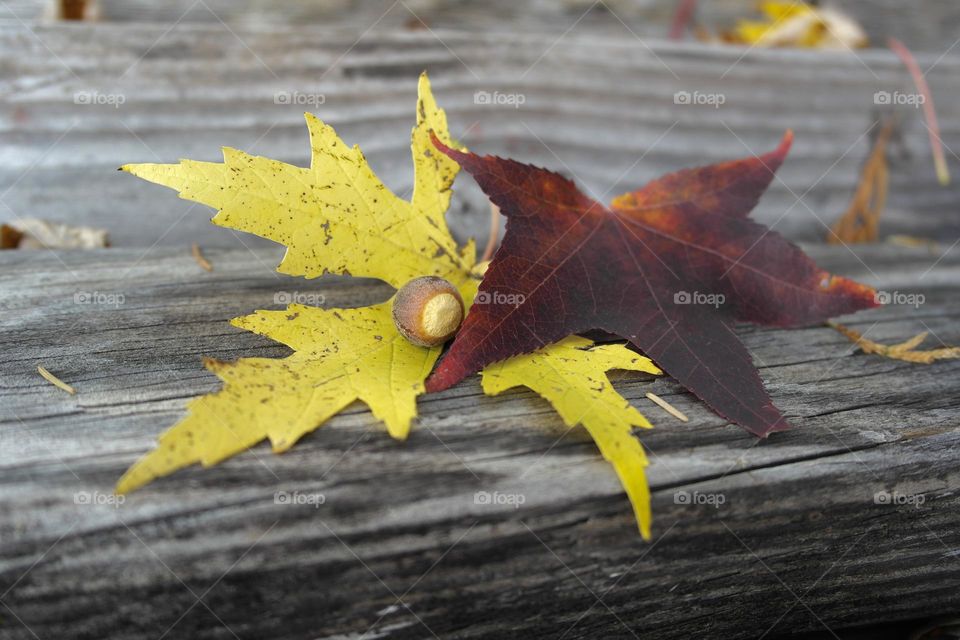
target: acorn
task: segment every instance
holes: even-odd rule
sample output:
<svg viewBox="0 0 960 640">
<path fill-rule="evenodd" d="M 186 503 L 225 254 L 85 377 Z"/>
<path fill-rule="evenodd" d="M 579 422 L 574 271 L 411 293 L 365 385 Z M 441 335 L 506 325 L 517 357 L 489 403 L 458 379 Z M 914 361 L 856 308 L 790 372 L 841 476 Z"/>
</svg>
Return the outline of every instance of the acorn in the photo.
<svg viewBox="0 0 960 640">
<path fill-rule="evenodd" d="M 425 347 L 433 347 L 444 343 L 456 333 L 462 323 L 465 313 L 463 301 L 459 292 L 451 283 L 442 278 L 434 276 L 426 276 L 413 279 L 400 288 L 394 299 L 392 310 L 393 319 L 400 333 L 413 344 Z"/>
</svg>

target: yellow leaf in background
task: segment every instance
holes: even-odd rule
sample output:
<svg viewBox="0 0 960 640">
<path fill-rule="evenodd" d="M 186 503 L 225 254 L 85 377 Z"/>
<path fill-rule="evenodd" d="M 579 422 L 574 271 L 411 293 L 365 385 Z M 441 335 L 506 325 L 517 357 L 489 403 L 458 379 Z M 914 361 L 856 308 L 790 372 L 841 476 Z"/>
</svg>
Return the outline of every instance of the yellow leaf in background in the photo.
<svg viewBox="0 0 960 640">
<path fill-rule="evenodd" d="M 550 402 L 568 427 L 583 424 L 603 455 L 613 466 L 632 504 L 641 534 L 648 541 L 651 536 L 651 518 L 650 496 L 645 474 L 648 462 L 641 445 L 632 432 L 634 427 L 653 428 L 647 419 L 614 390 L 605 372 L 615 369 L 639 371 L 658 375 L 662 373 L 650 360 L 620 344 L 593 346 L 591 340 L 576 335 L 532 353 L 514 357 L 504 362 L 488 366 L 482 373 L 482 388 L 487 395 L 495 395 L 513 387 L 526 386 Z"/>
<path fill-rule="evenodd" d="M 762 47 L 796 47 L 845 50 L 867 46 L 868 40 L 865 32 L 855 20 L 835 9 L 815 7 L 799 1 L 772 0 L 760 3 L 760 8 L 766 19 L 761 21 L 739 20 L 734 32 L 727 38 L 732 41 Z"/>
<path fill-rule="evenodd" d="M 311 142 L 311 167 L 303 168 L 229 148 L 223 148 L 224 163 L 183 160 L 177 164 L 132 164 L 121 169 L 146 180 L 179 190 L 181 197 L 219 209 L 212 221 L 218 225 L 255 234 L 288 246 L 278 272 L 312 278 L 328 273 L 378 278 L 398 288 L 413 278 L 430 274 L 444 278 L 458 286 L 464 283 L 475 263 L 475 249 L 471 242 L 461 251 L 448 230 L 445 217 L 458 164 L 434 148 L 428 135 L 432 129 L 445 144 L 453 144 L 448 132 L 445 113 L 436 105 L 425 73 L 420 77 L 417 123 L 411 135 L 415 177 L 412 201 L 401 200 L 381 183 L 357 146 L 348 147 L 331 128 L 311 114 L 305 114 Z"/>
</svg>

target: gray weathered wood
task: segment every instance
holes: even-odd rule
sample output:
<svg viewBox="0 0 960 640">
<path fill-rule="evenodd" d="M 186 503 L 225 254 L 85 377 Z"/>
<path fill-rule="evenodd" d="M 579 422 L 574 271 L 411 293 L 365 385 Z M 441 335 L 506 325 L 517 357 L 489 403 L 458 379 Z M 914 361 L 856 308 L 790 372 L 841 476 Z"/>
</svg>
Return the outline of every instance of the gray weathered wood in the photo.
<svg viewBox="0 0 960 640">
<path fill-rule="evenodd" d="M 754 50 L 634 37 L 621 23 L 619 35 L 576 30 L 524 34 L 446 29 L 412 31 L 323 27 L 228 28 L 219 23 L 56 25 L 31 26 L 9 20 L 0 25 L 0 218 L 41 217 L 109 229 L 117 246 L 181 246 L 197 239 L 209 245 L 241 247 L 235 236 L 207 226 L 203 215 L 171 194 L 114 171 L 123 162 L 175 161 L 182 157 L 216 160 L 224 144 L 303 165 L 309 161 L 303 110 L 318 112 L 350 143 L 359 143 L 386 184 L 402 194 L 413 184 L 408 147 L 419 71 L 429 69 L 439 102 L 449 113 L 452 132 L 478 152 L 504 154 L 566 172 L 594 194 L 608 198 L 678 167 L 741 156 L 771 148 L 786 128 L 796 129 L 796 147 L 754 215 L 792 238 L 820 240 L 847 206 L 869 147 L 869 128 L 885 110 L 874 103 L 875 91 L 912 92 L 903 64 L 884 48 L 845 53 Z M 880 232 L 957 238 L 960 232 L 954 204 L 960 199 L 960 179 L 944 189 L 935 182 L 926 130 L 917 109 L 900 106 L 901 135 L 891 148 L 891 192 Z M 960 50 L 932 44 L 916 52 L 936 98 L 947 148 L 960 150 Z M 487 202 L 469 179 L 462 177 L 451 219 L 458 237 L 485 236 Z M 722 94 L 726 102 L 718 108 L 674 104 L 678 91 Z M 477 91 L 524 96 L 521 106 L 476 104 Z M 306 101 L 322 95 L 324 104 L 275 104 L 275 96 L 286 94 Z M 75 99 L 110 101 L 120 96 L 124 104 L 75 104 Z M 954 154 L 947 155 L 955 175 L 960 173 Z"/>
<path fill-rule="evenodd" d="M 864 133 L 879 114 L 874 91 L 912 91 L 900 62 L 883 49 L 848 55 L 739 49 L 662 41 L 670 3 L 612 0 L 579 19 L 590 2 L 531 3 L 406 1 L 434 30 L 398 30 L 412 15 L 400 4 L 364 33 L 391 3 L 289 1 L 265 13 L 259 0 L 101 1 L 105 19 L 151 21 L 155 24 L 33 25 L 39 0 L 0 2 L 0 221 L 23 215 L 107 227 L 122 250 L 85 253 L 0 253 L 0 637 L 178 638 L 547 637 L 755 638 L 883 624 L 862 638 L 901 637 L 895 624 L 960 608 L 956 455 L 960 432 L 960 365 L 949 361 L 926 367 L 863 356 L 832 330 L 742 331 L 776 400 L 799 428 L 760 443 L 711 414 L 669 380 L 615 374 L 617 386 L 658 428 L 641 436 L 651 453 L 656 545 L 641 543 L 619 484 L 580 429 L 567 433 L 547 404 L 525 391 L 484 398 L 475 379 L 422 401 L 419 424 L 407 443 L 391 442 L 362 406 L 354 406 L 282 457 L 262 446 L 210 470 L 192 469 L 155 483 L 118 506 L 77 504 L 85 495 L 105 500 L 119 474 L 181 416 L 187 399 L 218 387 L 199 357 L 282 356 L 286 349 L 227 326 L 225 319 L 274 305 L 276 291 L 321 291 L 332 306 L 381 301 L 389 292 L 376 283 L 294 280 L 274 274 L 277 248 L 206 224 L 209 212 L 114 170 L 121 162 L 213 158 L 224 144 L 301 164 L 308 162 L 302 110 L 313 110 L 362 148 L 387 184 L 402 194 L 411 184 L 407 142 L 419 70 L 427 68 L 456 135 L 477 151 L 506 154 L 564 171 L 600 196 L 631 188 L 666 170 L 764 149 L 788 126 L 797 129 L 797 147 L 755 215 L 793 238 L 818 238 L 846 205 L 869 145 Z M 960 186 L 936 187 L 919 113 L 901 108 L 901 141 L 893 144 L 891 201 L 881 231 L 933 236 L 944 243 L 930 252 L 887 247 L 811 249 L 825 266 L 889 289 L 926 295 L 921 308 L 889 307 L 858 316 L 850 323 L 878 341 L 895 341 L 929 328 L 939 340 L 958 344 L 960 261 L 957 247 L 931 268 L 960 234 L 955 208 Z M 946 145 L 960 150 L 960 68 L 954 47 L 960 7 L 954 2 L 856 1 L 842 3 L 865 23 L 879 46 L 892 33 L 915 49 L 937 98 Z M 486 237 L 486 201 L 467 178 L 460 180 L 451 219 L 457 235 Z M 727 101 L 720 109 L 677 107 L 676 91 L 721 92 Z M 701 3 L 704 17 L 722 22 L 742 12 L 740 0 Z M 521 108 L 475 104 L 476 91 L 523 94 Z M 681 425 L 643 399 L 651 389 L 693 417 Z M 676 504 L 677 490 L 724 496 L 720 508 Z M 523 495 L 521 508 L 476 504 L 478 491 Z M 323 506 L 276 504 L 277 491 L 324 494 Z M 78 388 L 73 398 L 38 378 L 40 363 Z M 921 506 L 874 504 L 877 490 L 926 499 Z M 190 258 L 187 245 L 202 241 L 216 271 L 206 275 Z M 324 96 L 324 105 L 274 104 L 278 92 Z M 123 96 L 121 106 L 75 104 L 76 96 Z M 77 294 L 97 294 L 108 304 L 77 304 Z"/>
<path fill-rule="evenodd" d="M 202 272 L 184 248 L 154 248 L 52 253 L 0 252 L 0 638 L 181 638 L 362 638 L 483 638 L 532 637 L 753 638 L 918 618 L 960 608 L 960 519 L 956 457 L 960 440 L 960 361 L 918 366 L 857 353 L 845 339 L 826 327 L 786 331 L 741 330 L 775 400 L 798 428 L 761 442 L 713 415 L 670 380 L 615 374 L 617 388 L 651 418 L 657 428 L 640 436 L 651 455 L 655 544 L 642 543 L 614 474 L 579 428 L 567 433 L 547 404 L 524 390 L 483 398 L 476 378 L 422 400 L 419 422 L 407 443 L 390 441 L 362 406 L 354 406 L 281 457 L 262 446 L 209 470 L 191 469 L 152 484 L 117 506 L 76 504 L 80 495 L 108 496 L 117 477 L 179 416 L 188 397 L 217 389 L 217 381 L 200 366 L 200 357 L 280 356 L 286 349 L 228 326 L 224 320 L 257 308 L 273 308 L 276 291 L 318 291 L 335 307 L 383 300 L 390 292 L 378 283 L 329 279 L 307 282 L 274 274 L 278 249 L 207 249 L 214 273 Z M 878 341 L 896 341 L 930 329 L 933 342 L 960 343 L 960 250 L 934 249 L 807 247 L 823 266 L 891 291 L 924 294 L 920 308 L 891 305 L 848 320 Z M 692 417 L 689 424 L 678 423 L 642 398 L 648 390 L 662 395 Z M 324 494 L 323 506 L 276 504 L 277 491 Z M 523 495 L 521 507 L 476 504 L 478 491 Z M 720 507 L 676 504 L 677 491 L 724 496 Z M 35 374 L 40 363 L 77 388 L 70 397 Z M 76 293 L 123 294 L 123 304 L 77 304 Z M 875 504 L 879 490 L 926 502 L 918 506 Z"/>
<path fill-rule="evenodd" d="M 402 3 L 389 0 L 282 0 L 167 0 L 161 3 L 150 0 L 87 0 L 93 7 L 92 18 L 108 22 L 152 22 L 169 25 L 175 22 L 225 24 L 233 28 L 300 25 L 337 26 L 362 31 L 374 23 L 383 28 L 408 29 L 422 21 L 434 29 L 451 29 L 503 31 L 507 29 L 520 34 L 535 33 L 560 34 L 573 26 L 577 32 L 622 37 L 628 29 L 641 37 L 663 38 L 668 32 L 677 3 L 672 0 L 554 0 L 539 2 L 517 2 L 513 0 L 406 0 Z M 920 50 L 944 50 L 955 43 L 960 22 L 960 7 L 950 0 L 923 0 L 919 3 L 899 0 L 836 0 L 828 4 L 846 12 L 862 24 L 876 46 L 882 46 L 886 36 L 895 35 L 912 48 Z M 757 3 L 753 0 L 712 0 L 698 3 L 695 22 L 713 30 L 727 29 L 739 19 L 756 15 Z M 56 0 L 6 0 L 0 7 L 0 17 L 18 17 L 25 20 L 54 15 L 44 9 Z"/>
</svg>

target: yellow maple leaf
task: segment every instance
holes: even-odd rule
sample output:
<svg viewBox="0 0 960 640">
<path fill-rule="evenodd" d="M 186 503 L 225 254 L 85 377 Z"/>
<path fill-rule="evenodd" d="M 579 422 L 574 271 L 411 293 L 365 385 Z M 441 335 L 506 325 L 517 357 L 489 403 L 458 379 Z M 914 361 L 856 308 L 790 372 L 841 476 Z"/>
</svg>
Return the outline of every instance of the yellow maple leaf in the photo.
<svg viewBox="0 0 960 640">
<path fill-rule="evenodd" d="M 218 208 L 213 223 L 263 236 L 286 245 L 288 249 L 277 271 L 311 278 L 328 272 L 378 278 L 398 288 L 419 275 L 438 275 L 457 285 L 465 301 L 472 301 L 479 283 L 472 241 L 460 251 L 446 224 L 445 217 L 458 164 L 434 150 L 428 134 L 432 131 L 450 143 L 444 111 L 437 107 L 426 74 L 420 78 L 416 125 L 410 138 L 416 179 L 411 202 L 405 201 L 388 190 L 372 171 L 358 147 L 349 148 L 328 125 L 307 114 L 312 150 L 311 168 L 306 169 L 224 148 L 224 164 L 186 160 L 174 165 L 142 164 L 124 166 L 121 170 L 178 190 L 181 197 Z M 269 437 L 275 452 L 283 451 L 355 400 L 363 400 L 395 439 L 406 439 L 416 412 L 416 397 L 424 392 L 423 384 L 442 348 L 423 349 L 408 342 L 398 334 L 391 316 L 391 301 L 361 309 L 327 310 L 291 304 L 286 311 L 260 311 L 231 323 L 288 345 L 296 352 L 285 359 L 242 358 L 233 364 L 209 360 L 204 364 L 226 383 L 221 391 L 192 401 L 187 417 L 162 435 L 159 446 L 133 465 L 118 483 L 117 492 L 126 493 L 175 470 L 199 462 L 208 467 Z"/>
<path fill-rule="evenodd" d="M 434 148 L 428 135 L 432 129 L 445 144 L 451 144 L 444 111 L 437 106 L 425 73 L 420 77 L 417 122 L 410 138 L 416 179 L 411 202 L 394 195 L 375 175 L 358 146 L 348 147 L 331 128 L 311 114 L 305 114 L 311 142 L 311 167 L 303 168 L 229 148 L 223 148 L 224 163 L 183 160 L 177 164 L 129 164 L 120 169 L 152 182 L 177 189 L 181 197 L 219 209 L 212 223 L 258 235 L 285 245 L 288 249 L 277 271 L 312 278 L 328 273 L 378 278 L 398 288 L 413 278 L 426 275 L 442 276 L 458 286 L 466 281 L 475 262 L 475 249 L 472 241 L 460 252 L 444 221 L 458 164 Z"/>
<path fill-rule="evenodd" d="M 162 435 L 156 448 L 131 467 L 118 482 L 117 491 L 124 494 L 181 468 L 198 462 L 209 467 L 268 438 L 275 453 L 284 451 L 357 399 L 367 404 L 375 417 L 386 423 L 389 433 L 398 440 L 406 438 L 416 410 L 416 397 L 423 392 L 423 382 L 440 354 L 440 347 L 429 349 L 415 346 L 399 335 L 391 317 L 390 302 L 364 308 L 327 310 L 296 304 L 280 311 L 261 311 L 232 320 L 232 324 L 284 343 L 297 351 L 284 359 L 244 358 L 232 363 L 206 359 L 204 365 L 225 382 L 222 391 L 194 399 L 188 406 L 188 415 Z"/>
<path fill-rule="evenodd" d="M 593 346 L 592 340 L 572 335 L 562 341 L 532 353 L 513 357 L 506 361 L 488 366 L 482 373 L 482 388 L 487 395 L 495 395 L 513 387 L 526 386 L 550 402 L 569 428 L 582 423 L 605 458 L 612 464 L 631 502 L 641 534 L 648 541 L 651 536 L 651 517 L 650 496 L 645 474 L 648 462 L 641 445 L 632 432 L 634 427 L 653 428 L 647 419 L 614 390 L 605 372 L 614 369 L 639 371 L 658 375 L 662 373 L 650 360 L 620 344 Z"/>
</svg>

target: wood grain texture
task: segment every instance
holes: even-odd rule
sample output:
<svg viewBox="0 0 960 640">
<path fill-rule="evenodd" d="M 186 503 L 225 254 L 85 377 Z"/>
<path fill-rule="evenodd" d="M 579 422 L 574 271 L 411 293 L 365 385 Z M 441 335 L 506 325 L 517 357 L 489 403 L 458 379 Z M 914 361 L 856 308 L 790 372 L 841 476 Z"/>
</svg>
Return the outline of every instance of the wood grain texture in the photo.
<svg viewBox="0 0 960 640">
<path fill-rule="evenodd" d="M 182 246 L 198 240 L 207 245 L 242 247 L 237 237 L 206 225 L 208 212 L 114 170 L 122 163 L 190 159 L 217 160 L 224 145 L 302 165 L 308 162 L 307 134 L 302 115 L 308 109 L 335 126 L 346 142 L 360 144 L 377 173 L 399 194 L 412 187 L 408 132 L 412 126 L 417 74 L 429 70 L 438 101 L 449 113 L 452 132 L 478 153 L 497 153 L 558 170 L 604 201 L 676 168 L 743 156 L 771 147 L 788 127 L 796 130 L 796 144 L 779 177 L 759 206 L 756 216 L 793 239 L 822 239 L 849 202 L 878 117 L 891 109 L 874 103 L 875 92 L 912 92 L 906 71 L 894 54 L 881 48 L 841 54 L 804 51 L 766 51 L 669 41 L 631 33 L 634 17 L 615 34 L 577 27 L 523 33 L 445 28 L 412 31 L 376 26 L 368 32 L 353 26 L 229 26 L 219 23 L 26 25 L 15 20 L 0 22 L 0 219 L 40 217 L 109 229 L 117 246 Z M 938 186 L 930 157 L 928 135 L 918 109 L 899 106 L 899 132 L 891 146 L 891 188 L 880 234 L 905 233 L 942 239 L 960 237 L 960 223 L 953 211 L 960 194 L 960 180 L 945 188 Z M 960 150 L 960 50 L 931 42 L 916 52 L 937 100 L 945 144 Z M 487 203 L 471 180 L 460 180 L 450 222 L 459 238 L 485 236 Z M 675 104 L 677 92 L 723 95 L 720 107 Z M 523 104 L 497 103 L 496 96 L 522 96 Z M 477 103 L 477 92 L 488 92 L 492 104 Z M 955 156 L 947 154 L 955 175 L 960 173 Z"/>
<path fill-rule="evenodd" d="M 548 405 L 524 390 L 483 398 L 476 377 L 421 401 L 421 418 L 406 444 L 391 441 L 362 406 L 354 406 L 280 457 L 261 446 L 208 471 L 194 468 L 157 482 L 115 506 L 105 503 L 118 476 L 180 415 L 187 398 L 218 388 L 199 357 L 280 356 L 286 348 L 227 326 L 226 319 L 259 308 L 278 308 L 276 292 L 321 292 L 332 306 L 368 304 L 390 295 L 383 285 L 332 278 L 309 282 L 276 275 L 277 249 L 204 249 L 215 271 L 203 272 L 185 247 L 50 253 L 0 252 L 0 638 L 171 638 L 425 638 L 691 638 L 775 637 L 935 615 L 960 607 L 960 517 L 956 460 L 960 436 L 960 361 L 915 366 L 860 354 L 839 334 L 822 327 L 791 331 L 740 330 L 773 396 L 797 428 L 761 442 L 714 416 L 670 380 L 618 374 L 615 386 L 656 424 L 640 437 L 650 453 L 655 545 L 642 543 L 613 472 L 578 428 L 567 433 Z M 960 343 L 960 253 L 944 244 L 934 251 L 888 247 L 806 247 L 823 267 L 889 290 L 926 296 L 922 306 L 889 305 L 846 320 L 877 341 L 899 341 L 925 329 L 946 343 Z M 644 399 L 652 390 L 692 417 L 681 424 Z M 38 363 L 78 389 L 70 397 L 35 374 Z M 277 492 L 325 496 L 320 505 L 277 503 Z M 482 504 L 477 492 L 523 496 L 523 505 Z M 875 493 L 884 491 L 915 504 L 876 504 Z M 684 505 L 680 491 L 723 504 Z"/>
<path fill-rule="evenodd" d="M 189 469 L 110 505 L 114 481 L 182 413 L 186 400 L 219 387 L 199 357 L 282 356 L 287 349 L 226 325 L 226 319 L 260 308 L 280 308 L 277 292 L 323 294 L 329 306 L 350 306 L 384 300 L 390 291 L 376 283 L 328 279 L 307 283 L 273 273 L 281 252 L 263 241 L 209 226 L 209 211 L 114 170 L 125 162 L 217 158 L 222 144 L 304 165 L 309 157 L 302 111 L 315 111 L 351 143 L 359 143 L 386 184 L 402 194 L 412 185 L 408 146 L 418 72 L 427 68 L 456 135 L 477 152 L 510 155 L 562 171 L 605 200 L 671 169 L 765 150 L 790 126 L 798 132 L 795 150 L 756 215 L 792 238 L 820 239 L 850 198 L 876 117 L 875 91 L 912 91 L 900 61 L 882 49 L 846 55 L 736 49 L 664 41 L 669 2 L 611 0 L 584 15 L 591 2 L 462 2 L 406 1 L 432 28 L 407 31 L 413 12 L 390 2 L 292 0 L 267 12 L 259 0 L 100 1 L 103 19 L 134 23 L 36 24 L 41 0 L 0 2 L 0 222 L 21 216 L 106 227 L 120 249 L 87 253 L 0 253 L 0 638 L 668 638 L 834 637 L 901 638 L 904 621 L 960 609 L 957 446 L 960 442 L 960 364 L 909 365 L 860 354 L 832 330 L 741 331 L 775 400 L 799 429 L 761 443 L 710 413 L 670 380 L 618 374 L 616 387 L 657 425 L 641 437 L 650 454 L 656 545 L 643 545 L 612 471 L 580 428 L 567 432 L 548 405 L 524 390 L 483 398 L 476 378 L 422 400 L 420 421 L 406 444 L 391 441 L 362 406 L 354 406 L 281 457 L 262 446 L 210 470 Z M 824 267 L 894 291 L 926 295 L 923 306 L 887 306 L 849 322 L 874 340 L 893 342 L 932 329 L 934 342 L 960 343 L 960 260 L 957 186 L 937 187 L 919 112 L 899 107 L 900 129 L 891 152 L 891 198 L 880 232 L 931 236 L 943 243 L 931 250 L 809 248 Z M 960 6 L 953 2 L 853 1 L 841 3 L 863 21 L 879 46 L 892 33 L 916 51 L 935 94 L 947 147 L 960 150 L 960 69 L 955 42 Z M 456 235 L 485 237 L 487 202 L 468 179 L 460 180 L 450 218 Z M 743 11 L 740 0 L 701 3 L 703 19 L 722 22 Z M 719 109 L 675 105 L 677 91 L 724 94 Z M 643 397 L 652 390 L 692 416 L 688 425 L 672 420 Z M 523 105 L 476 103 L 477 91 L 523 96 Z M 78 388 L 72 398 L 39 377 L 39 364 Z M 523 505 L 481 504 L 477 492 L 523 497 Z M 215 271 L 204 273 L 188 251 L 199 240 Z M 718 506 L 682 504 L 679 491 L 725 501 Z M 277 501 L 278 494 L 325 498 L 320 506 Z M 881 490 L 909 502 L 875 504 Z"/>
<path fill-rule="evenodd" d="M 402 3 L 389 0 L 282 0 L 170 0 L 160 3 L 149 0 L 89 0 L 91 19 L 107 22 L 149 22 L 169 25 L 176 22 L 216 24 L 221 22 L 235 28 L 302 25 L 334 25 L 363 31 L 376 21 L 383 28 L 402 29 L 425 23 L 434 29 L 504 30 L 505 26 L 517 33 L 561 33 L 575 23 L 577 31 L 604 35 L 623 36 L 625 22 L 634 33 L 644 37 L 663 38 L 668 32 L 676 5 L 671 0 L 559 0 L 518 2 L 511 0 L 406 0 Z M 848 13 L 862 25 L 876 44 L 894 34 L 912 48 L 921 50 L 946 49 L 956 41 L 957 28 L 960 24 L 960 7 L 950 0 L 924 0 L 922 6 L 895 0 L 836 0 L 830 4 Z M 738 19 L 756 15 L 756 2 L 752 0 L 712 0 L 698 4 L 695 22 L 712 29 L 728 28 Z M 0 18 L 16 17 L 26 20 L 53 16 L 48 7 L 56 0 L 6 0 L 0 7 Z"/>
</svg>

